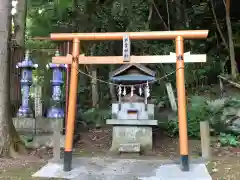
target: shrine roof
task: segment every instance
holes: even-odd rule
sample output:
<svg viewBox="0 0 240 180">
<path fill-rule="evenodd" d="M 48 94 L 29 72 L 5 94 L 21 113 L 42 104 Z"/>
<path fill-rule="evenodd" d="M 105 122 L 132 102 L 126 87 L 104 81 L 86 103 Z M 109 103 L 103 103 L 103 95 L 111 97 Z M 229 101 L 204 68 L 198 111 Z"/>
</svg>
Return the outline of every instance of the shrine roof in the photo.
<svg viewBox="0 0 240 180">
<path fill-rule="evenodd" d="M 156 73 L 150 69 L 143 65 L 139 64 L 128 64 L 124 65 L 114 71 L 110 74 L 111 78 L 116 77 L 114 76 L 119 76 L 126 71 L 131 68 L 135 68 L 141 71 L 145 74 L 149 76 L 155 77 L 155 75 Z"/>
<path fill-rule="evenodd" d="M 138 82 L 147 81 L 154 81 L 155 79 L 155 77 L 146 75 L 139 75 L 134 74 L 130 75 L 122 75 L 114 77 L 111 77 L 111 80 L 115 82 L 127 81 L 132 82 L 132 81 L 136 82 L 140 81 Z"/>
</svg>

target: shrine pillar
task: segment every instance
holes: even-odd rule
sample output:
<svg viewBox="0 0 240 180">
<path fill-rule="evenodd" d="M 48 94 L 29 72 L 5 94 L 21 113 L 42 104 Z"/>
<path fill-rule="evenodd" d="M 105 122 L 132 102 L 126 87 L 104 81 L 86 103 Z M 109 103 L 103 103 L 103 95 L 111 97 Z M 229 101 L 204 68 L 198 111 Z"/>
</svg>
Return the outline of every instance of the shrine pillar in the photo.
<svg viewBox="0 0 240 180">
<path fill-rule="evenodd" d="M 70 81 L 69 92 L 68 112 L 67 114 L 66 133 L 65 147 L 64 156 L 64 171 L 69 171 L 72 169 L 71 164 L 72 166 L 72 155 L 73 141 L 74 129 L 75 121 L 77 97 L 78 77 L 78 65 L 79 67 L 78 57 L 80 52 L 79 47 L 80 49 L 80 42 L 78 38 L 74 38 L 73 41 L 73 46 L 72 55 L 73 57 L 71 67 Z"/>
<path fill-rule="evenodd" d="M 178 113 L 179 133 L 180 155 L 181 165 L 183 171 L 189 171 L 189 167 L 188 148 L 188 136 L 187 123 L 186 104 L 185 86 L 184 71 L 184 46 L 183 39 L 181 36 L 177 36 L 175 40 L 176 50 L 176 81 L 177 87 L 178 107 Z"/>
</svg>

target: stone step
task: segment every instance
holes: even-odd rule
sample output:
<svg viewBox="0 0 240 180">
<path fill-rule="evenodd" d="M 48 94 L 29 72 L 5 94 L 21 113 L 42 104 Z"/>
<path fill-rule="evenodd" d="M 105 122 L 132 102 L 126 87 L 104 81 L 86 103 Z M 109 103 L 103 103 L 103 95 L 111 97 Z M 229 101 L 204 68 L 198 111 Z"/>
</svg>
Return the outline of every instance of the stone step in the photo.
<svg viewBox="0 0 240 180">
<path fill-rule="evenodd" d="M 120 153 L 124 152 L 131 153 L 139 153 L 140 151 L 140 143 L 128 143 L 126 144 L 120 144 L 119 151 Z"/>
<path fill-rule="evenodd" d="M 144 126 L 155 126 L 159 123 L 158 122 L 157 120 L 151 120 L 147 119 L 145 120 L 141 119 L 137 119 L 131 120 L 133 119 L 107 119 L 106 124 L 117 125 L 129 125 Z"/>
</svg>

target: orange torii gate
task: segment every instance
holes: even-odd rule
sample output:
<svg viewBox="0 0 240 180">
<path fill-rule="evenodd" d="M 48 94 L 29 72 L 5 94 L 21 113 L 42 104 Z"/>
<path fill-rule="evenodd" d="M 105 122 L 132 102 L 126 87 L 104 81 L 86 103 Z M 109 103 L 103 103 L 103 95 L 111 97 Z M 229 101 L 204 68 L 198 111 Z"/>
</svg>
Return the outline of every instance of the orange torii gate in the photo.
<svg viewBox="0 0 240 180">
<path fill-rule="evenodd" d="M 184 70 L 184 59 L 188 62 L 206 62 L 206 55 L 196 55 L 184 54 L 184 39 L 203 39 L 208 37 L 208 30 L 187 30 L 183 31 L 164 31 L 142 32 L 124 32 L 102 33 L 56 33 L 51 34 L 51 40 L 64 40 L 73 41 L 72 55 L 53 57 L 52 59 L 52 63 L 61 64 L 71 64 L 71 72 L 69 92 L 69 98 L 67 118 L 66 129 L 66 135 L 64 157 L 64 171 L 70 171 L 72 168 L 72 150 L 73 142 L 74 126 L 76 111 L 76 105 L 78 81 L 78 68 L 79 64 L 105 64 L 148 63 L 176 63 L 176 78 L 178 102 L 179 139 L 180 145 L 181 166 L 183 171 L 189 171 L 188 146 L 187 120 L 186 111 L 186 98 L 185 93 Z M 176 54 L 175 53 L 168 56 L 129 56 L 127 60 L 121 56 L 108 56 L 104 57 L 92 56 L 80 56 L 80 41 L 121 40 L 127 36 L 131 40 L 154 40 L 158 39 L 165 40 L 175 40 Z"/>
</svg>

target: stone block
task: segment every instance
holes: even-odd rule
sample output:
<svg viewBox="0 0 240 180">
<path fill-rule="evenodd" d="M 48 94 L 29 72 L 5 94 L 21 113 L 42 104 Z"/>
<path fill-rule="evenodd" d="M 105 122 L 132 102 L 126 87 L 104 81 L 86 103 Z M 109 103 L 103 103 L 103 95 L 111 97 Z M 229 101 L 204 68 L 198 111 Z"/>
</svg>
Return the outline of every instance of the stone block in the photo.
<svg viewBox="0 0 240 180">
<path fill-rule="evenodd" d="M 33 118 L 13 118 L 12 121 L 13 119 L 13 123 L 16 129 L 20 134 L 26 132 L 26 133 L 28 132 L 32 133 L 34 132 L 35 124 L 35 119 Z"/>
<path fill-rule="evenodd" d="M 148 104 L 147 106 L 148 110 L 148 114 L 154 117 L 154 104 Z M 150 119 L 150 118 L 149 117 L 149 119 Z"/>
<path fill-rule="evenodd" d="M 142 119 L 142 120 L 146 119 L 150 119 L 154 117 L 154 105 L 152 104 L 147 104 L 147 112 L 145 109 L 145 104 L 143 103 L 121 103 L 121 109 L 119 112 L 119 108 L 118 103 L 113 103 L 112 106 L 112 114 L 116 114 L 117 115 L 116 119 L 129 119 L 129 116 L 127 112 L 129 110 L 137 110 L 138 112 L 138 118 L 136 119 Z M 150 114 L 150 118 L 149 116 Z"/>
<path fill-rule="evenodd" d="M 56 126 L 60 126 L 61 130 L 63 127 L 63 119 L 55 119 L 40 117 L 36 118 L 13 118 L 13 122 L 16 129 L 20 134 L 29 133 L 35 133 L 36 130 L 36 133 L 53 133 L 56 128 Z"/>
<path fill-rule="evenodd" d="M 13 118 L 13 122 L 16 129 L 21 136 L 25 143 L 28 148 L 38 148 L 42 146 L 51 147 L 57 147 L 58 150 L 59 148 L 64 146 L 64 137 L 61 133 L 63 126 L 63 119 L 55 119 L 40 117 L 36 118 Z M 30 136 L 33 140 L 27 140 Z"/>
<path fill-rule="evenodd" d="M 140 144 L 138 143 L 130 143 L 126 144 L 120 144 L 119 151 L 120 152 L 136 153 L 140 152 Z"/>
<path fill-rule="evenodd" d="M 43 110 L 41 98 L 42 98 L 42 87 L 38 85 L 35 85 L 34 89 L 35 91 L 34 99 L 34 103 L 35 109 L 34 107 L 35 112 L 35 116 L 38 117 L 42 117 L 42 112 Z"/>
<path fill-rule="evenodd" d="M 28 148 L 38 148 L 43 146 L 46 147 L 54 147 L 54 139 L 52 135 L 36 135 L 33 137 L 31 142 L 26 142 L 26 137 L 22 135 L 20 137 L 22 138 L 25 143 Z M 64 148 L 65 137 L 64 135 L 60 135 L 60 139 L 59 140 L 60 144 L 60 148 Z"/>
<path fill-rule="evenodd" d="M 154 126 L 158 124 L 157 120 L 139 120 L 123 119 L 108 119 L 106 122 L 106 124 L 117 125 L 129 125 L 144 126 Z"/>
<path fill-rule="evenodd" d="M 112 145 L 110 151 L 118 153 L 121 146 L 121 144 L 128 144 L 135 143 L 140 144 L 141 151 L 147 151 L 152 150 L 152 127 L 148 126 L 133 126 L 129 125 L 131 126 L 113 126 L 112 137 Z"/>
</svg>

